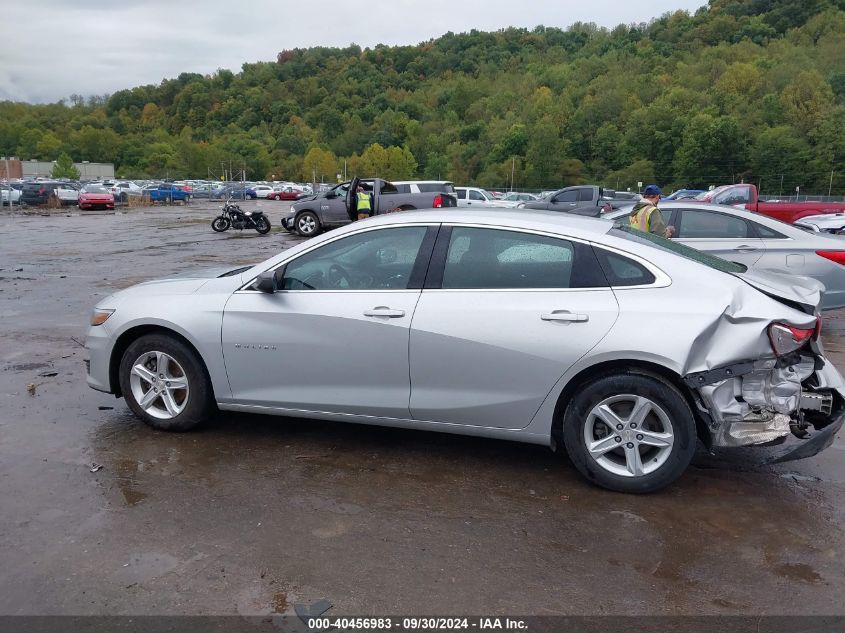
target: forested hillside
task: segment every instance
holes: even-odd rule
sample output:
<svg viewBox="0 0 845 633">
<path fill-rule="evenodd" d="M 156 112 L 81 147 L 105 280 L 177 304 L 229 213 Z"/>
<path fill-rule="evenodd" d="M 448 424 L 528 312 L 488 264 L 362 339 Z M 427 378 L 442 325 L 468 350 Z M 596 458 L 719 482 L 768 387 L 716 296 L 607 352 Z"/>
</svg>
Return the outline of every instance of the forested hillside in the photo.
<svg viewBox="0 0 845 633">
<path fill-rule="evenodd" d="M 186 73 L 157 85 L 130 88 L 111 95 L 46 105 L 0 102 L 0 153 L 52 161 L 64 150 L 76 160 L 116 162 L 118 174 L 133 177 L 220 177 L 222 164 L 246 165 L 248 179 L 334 179 L 346 162 L 349 172 L 398 178 L 414 175 L 499 187 L 509 184 L 513 170 L 516 187 L 544 188 L 589 181 L 624 189 L 644 180 L 670 186 L 701 186 L 743 180 L 762 184 L 763 194 L 801 190 L 826 193 L 832 180 L 834 194 L 845 191 L 845 0 L 714 0 L 693 16 L 685 12 L 664 15 L 645 25 L 621 25 L 611 30 L 580 23 L 565 29 L 545 27 L 447 35 L 415 46 L 284 49 L 275 61 L 245 64 L 239 74 L 223 69 L 211 76 Z"/>
</svg>

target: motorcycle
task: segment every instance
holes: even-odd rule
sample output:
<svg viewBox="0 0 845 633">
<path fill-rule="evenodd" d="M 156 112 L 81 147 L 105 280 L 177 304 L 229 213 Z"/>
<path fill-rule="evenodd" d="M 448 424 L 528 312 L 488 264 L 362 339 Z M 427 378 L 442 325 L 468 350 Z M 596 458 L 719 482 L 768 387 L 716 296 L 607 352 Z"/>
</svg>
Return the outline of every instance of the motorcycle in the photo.
<svg viewBox="0 0 845 633">
<path fill-rule="evenodd" d="M 247 228 L 253 228 L 261 234 L 267 234 L 271 229 L 271 224 L 269 220 L 262 211 L 244 211 L 229 198 L 224 205 L 220 216 L 215 217 L 211 224 L 212 228 L 215 232 L 222 232 L 232 228 L 240 230 Z"/>
</svg>

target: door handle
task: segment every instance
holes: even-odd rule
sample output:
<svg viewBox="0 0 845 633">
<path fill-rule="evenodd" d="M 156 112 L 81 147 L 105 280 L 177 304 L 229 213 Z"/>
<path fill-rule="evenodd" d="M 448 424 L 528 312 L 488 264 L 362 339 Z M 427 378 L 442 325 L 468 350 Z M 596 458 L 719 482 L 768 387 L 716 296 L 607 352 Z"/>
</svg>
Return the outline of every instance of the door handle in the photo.
<svg viewBox="0 0 845 633">
<path fill-rule="evenodd" d="M 748 253 L 757 251 L 759 249 L 755 246 L 747 245 L 739 245 L 741 246 L 737 246 L 734 250 L 738 252 Z"/>
<path fill-rule="evenodd" d="M 400 309 L 394 309 L 384 306 L 378 306 L 368 310 L 365 310 L 363 314 L 370 317 L 378 317 L 399 318 L 405 316 L 405 311 Z"/>
<path fill-rule="evenodd" d="M 564 310 L 556 310 L 549 313 L 541 314 L 541 319 L 545 321 L 576 322 L 587 322 L 589 319 L 588 315 L 584 314 L 571 313 L 571 312 Z"/>
</svg>

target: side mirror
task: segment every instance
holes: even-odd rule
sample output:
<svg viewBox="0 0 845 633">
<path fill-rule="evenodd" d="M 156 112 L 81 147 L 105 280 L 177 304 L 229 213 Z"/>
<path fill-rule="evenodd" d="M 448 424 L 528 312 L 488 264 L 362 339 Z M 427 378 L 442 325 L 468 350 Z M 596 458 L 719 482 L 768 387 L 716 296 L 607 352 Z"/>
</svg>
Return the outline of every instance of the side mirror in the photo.
<svg viewBox="0 0 845 633">
<path fill-rule="evenodd" d="M 278 284 L 276 271 L 267 271 L 260 273 L 255 284 L 256 289 L 262 292 L 271 294 L 276 292 L 279 289 Z"/>
<path fill-rule="evenodd" d="M 331 199 L 337 197 L 337 195 L 336 191 L 332 190 L 331 190 L 327 192 L 325 197 L 328 199 Z"/>
</svg>

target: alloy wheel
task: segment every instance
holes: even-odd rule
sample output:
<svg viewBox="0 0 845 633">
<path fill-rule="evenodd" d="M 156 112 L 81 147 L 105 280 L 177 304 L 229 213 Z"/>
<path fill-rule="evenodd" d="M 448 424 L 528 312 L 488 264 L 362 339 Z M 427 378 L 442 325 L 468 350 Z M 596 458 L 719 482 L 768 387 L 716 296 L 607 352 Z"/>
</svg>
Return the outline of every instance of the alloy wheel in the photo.
<svg viewBox="0 0 845 633">
<path fill-rule="evenodd" d="M 640 477 L 656 471 L 666 462 L 671 453 L 675 438 L 672 424 L 668 415 L 662 407 L 648 398 L 632 394 L 622 394 L 607 398 L 596 404 L 588 414 L 583 430 L 583 437 L 588 454 L 600 467 L 613 474 L 626 477 Z"/>
<path fill-rule="evenodd" d="M 152 417 L 164 420 L 172 419 L 180 414 L 188 403 L 190 392 L 188 380 L 184 368 L 171 356 L 161 351 L 150 351 L 141 355 L 132 365 L 130 376 L 130 385 L 133 397 L 141 408 Z"/>
</svg>

